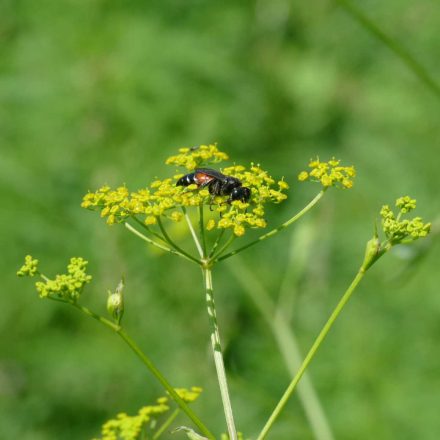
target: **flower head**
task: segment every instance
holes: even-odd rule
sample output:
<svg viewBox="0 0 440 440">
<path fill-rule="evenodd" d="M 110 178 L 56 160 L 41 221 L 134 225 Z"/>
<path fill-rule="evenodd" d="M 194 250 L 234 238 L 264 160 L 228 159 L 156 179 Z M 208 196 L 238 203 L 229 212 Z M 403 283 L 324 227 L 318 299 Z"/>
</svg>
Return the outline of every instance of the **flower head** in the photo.
<svg viewBox="0 0 440 440">
<path fill-rule="evenodd" d="M 402 219 L 402 215 L 407 213 L 416 208 L 416 200 L 412 199 L 408 196 L 397 198 L 395 206 L 400 209 L 397 215 L 392 210 L 389 205 L 384 205 L 381 210 L 380 213 L 382 220 L 382 228 L 387 238 L 392 245 L 400 243 L 413 241 L 419 238 L 425 237 L 430 233 L 431 223 L 423 223 L 422 217 L 415 217 L 412 219 Z"/>
<path fill-rule="evenodd" d="M 333 158 L 327 162 L 321 162 L 318 158 L 309 162 L 309 167 L 312 170 L 306 171 L 302 171 L 298 176 L 298 180 L 302 181 L 309 180 L 321 183 L 324 188 L 327 188 L 331 186 L 336 186 L 345 189 L 353 188 L 353 180 L 356 174 L 355 168 L 352 166 L 341 166 L 340 161 Z"/>
<path fill-rule="evenodd" d="M 183 220 L 182 208 L 205 206 L 209 206 L 212 213 L 205 226 L 207 232 L 216 229 L 231 229 L 236 236 L 240 236 L 244 234 L 247 228 L 263 228 L 267 225 L 264 218 L 266 202 L 280 203 L 288 197 L 283 192 L 288 189 L 288 184 L 283 180 L 277 181 L 258 165 L 251 164 L 249 168 L 239 165 L 227 167 L 220 170 L 222 174 L 236 178 L 241 182 L 242 186 L 250 190 L 250 200 L 246 202 L 236 200 L 231 202 L 228 195 L 211 195 L 208 187 L 198 186 L 194 184 L 186 186 L 175 185 L 185 173 L 179 173 L 164 179 L 156 179 L 146 188 L 132 193 L 124 186 L 112 190 L 107 185 L 92 193 L 85 194 L 81 207 L 100 211 L 102 217 L 106 218 L 109 225 L 124 222 L 130 217 L 140 216 L 146 226 L 154 225 L 166 219 L 176 222 Z M 180 154 L 168 158 L 166 164 L 175 165 L 191 170 L 202 165 L 217 163 L 228 158 L 226 154 L 218 150 L 215 145 L 201 146 L 196 149 L 181 149 Z"/>
</svg>

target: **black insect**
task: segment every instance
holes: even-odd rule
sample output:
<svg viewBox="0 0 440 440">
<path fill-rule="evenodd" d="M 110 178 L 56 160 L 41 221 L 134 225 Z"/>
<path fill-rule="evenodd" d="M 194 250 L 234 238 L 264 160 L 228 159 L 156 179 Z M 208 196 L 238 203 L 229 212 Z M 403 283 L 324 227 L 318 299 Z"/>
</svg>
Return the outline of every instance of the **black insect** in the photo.
<svg viewBox="0 0 440 440">
<path fill-rule="evenodd" d="M 208 168 L 197 168 L 194 172 L 181 177 L 176 183 L 177 186 L 188 186 L 195 183 L 200 188 L 208 187 L 211 196 L 229 196 L 227 203 L 234 201 L 248 202 L 250 200 L 251 192 L 250 188 L 242 186 L 242 182 L 238 179 L 234 177 L 225 175 L 218 171 Z"/>
</svg>

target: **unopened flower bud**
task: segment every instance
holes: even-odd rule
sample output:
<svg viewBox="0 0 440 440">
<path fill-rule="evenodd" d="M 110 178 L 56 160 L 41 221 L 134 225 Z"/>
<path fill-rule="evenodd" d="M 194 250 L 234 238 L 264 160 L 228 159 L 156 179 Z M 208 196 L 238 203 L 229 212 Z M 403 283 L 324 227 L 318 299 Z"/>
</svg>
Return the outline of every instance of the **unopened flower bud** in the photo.
<svg viewBox="0 0 440 440">
<path fill-rule="evenodd" d="M 383 250 L 381 250 L 380 242 L 376 234 L 373 238 L 368 241 L 366 245 L 364 261 L 363 260 L 362 269 L 365 271 L 374 264 L 377 259 L 383 254 Z"/>
<path fill-rule="evenodd" d="M 107 302 L 107 309 L 109 313 L 113 318 L 118 325 L 119 325 L 123 315 L 124 311 L 124 304 L 123 293 L 124 283 L 122 279 L 119 284 L 114 293 L 109 291 L 109 294 Z"/>
</svg>

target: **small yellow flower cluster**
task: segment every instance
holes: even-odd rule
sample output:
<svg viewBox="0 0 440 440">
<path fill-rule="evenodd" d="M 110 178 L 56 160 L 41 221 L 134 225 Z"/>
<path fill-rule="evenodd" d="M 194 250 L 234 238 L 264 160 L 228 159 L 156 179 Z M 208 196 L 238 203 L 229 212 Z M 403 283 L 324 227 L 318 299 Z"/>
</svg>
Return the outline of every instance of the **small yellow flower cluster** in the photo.
<svg viewBox="0 0 440 440">
<path fill-rule="evenodd" d="M 234 166 L 222 169 L 222 173 L 239 179 L 244 187 L 248 187 L 251 191 L 251 198 L 250 203 L 244 203 L 240 201 L 227 202 L 228 196 L 212 196 L 207 188 L 199 188 L 195 185 L 183 186 L 176 186 L 176 181 L 184 175 L 180 174 L 161 180 L 156 180 L 147 188 L 131 194 L 125 186 L 112 190 L 106 186 L 93 193 L 85 194 L 81 207 L 101 211 L 101 216 L 106 218 L 109 225 L 126 221 L 131 216 L 143 215 L 143 222 L 147 225 L 155 225 L 162 216 L 176 222 L 182 221 L 183 215 L 179 208 L 207 205 L 214 207 L 216 212 L 220 215 L 219 219 L 209 218 L 205 227 L 208 231 L 217 228 L 231 228 L 236 236 L 244 235 L 246 227 L 255 228 L 264 228 L 266 224 L 264 217 L 264 204 L 268 202 L 280 203 L 288 197 L 282 192 L 288 188 L 288 184 L 283 180 L 277 182 L 265 171 L 260 167 L 252 164 L 249 170 L 242 166 Z M 197 149 L 183 149 L 181 153 L 168 159 L 167 163 L 189 168 L 190 161 L 204 164 L 212 162 L 218 162 L 227 158 L 226 154 L 219 151 L 216 146 L 202 146 Z"/>
<path fill-rule="evenodd" d="M 130 416 L 125 413 L 120 413 L 113 419 L 108 420 L 102 427 L 101 433 L 102 437 L 93 439 L 94 440 L 137 440 L 142 437 L 142 431 L 146 426 L 151 421 L 170 410 L 169 401 L 169 397 L 159 397 L 154 405 L 150 405 L 142 407 L 135 416 Z M 193 386 L 190 390 L 182 388 L 175 391 L 188 403 L 196 400 L 203 389 Z"/>
<path fill-rule="evenodd" d="M 38 271 L 38 260 L 29 255 L 28 254 L 25 258 L 25 262 L 23 266 L 17 271 L 17 276 L 23 277 L 24 276 L 28 276 L 33 277 Z"/>
<path fill-rule="evenodd" d="M 298 180 L 303 181 L 309 179 L 312 181 L 319 182 L 326 188 L 332 186 L 338 186 L 348 190 L 353 187 L 353 179 L 356 174 L 354 166 L 340 166 L 340 161 L 333 158 L 327 162 L 320 162 L 319 157 L 315 160 L 311 160 L 308 167 L 312 169 L 311 171 L 302 171 L 298 176 Z"/>
<path fill-rule="evenodd" d="M 91 281 L 92 277 L 86 273 L 87 261 L 81 258 L 71 258 L 68 266 L 67 267 L 67 274 L 57 274 L 54 280 L 47 279 L 43 282 L 39 280 L 35 285 L 37 290 L 41 298 L 52 296 L 72 301 L 76 301 L 79 297 L 85 284 L 89 283 Z"/>
<path fill-rule="evenodd" d="M 395 244 L 402 242 L 404 240 L 408 240 L 412 241 L 426 236 L 430 233 L 431 223 L 424 224 L 421 217 L 416 217 L 410 220 L 407 219 L 401 220 L 402 215 L 416 208 L 416 200 L 407 196 L 396 199 L 396 207 L 401 209 L 396 217 L 389 205 L 384 205 L 380 212 L 382 219 L 382 224 L 383 230 L 390 243 Z"/>
<path fill-rule="evenodd" d="M 219 151 L 216 145 L 201 145 L 201 146 L 190 148 L 183 148 L 179 149 L 179 154 L 174 156 L 169 157 L 166 161 L 166 164 L 171 165 L 175 165 L 180 167 L 184 167 L 191 172 L 202 165 L 215 164 L 229 159 L 226 153 Z"/>
<path fill-rule="evenodd" d="M 192 389 L 180 388 L 175 388 L 176 393 L 180 396 L 179 397 L 187 403 L 190 403 L 194 401 L 198 398 L 202 391 L 203 391 L 201 387 L 196 387 L 194 386 L 190 388 Z"/>
<path fill-rule="evenodd" d="M 141 214 L 145 212 L 145 205 L 150 201 L 151 195 L 148 189 L 141 190 L 135 193 L 129 193 L 128 189 L 124 186 L 119 187 L 114 190 L 107 186 L 103 186 L 95 192 L 86 194 L 80 207 L 93 210 L 97 209 L 101 210 L 101 217 L 106 217 L 109 225 L 124 221 L 132 215 Z"/>
</svg>

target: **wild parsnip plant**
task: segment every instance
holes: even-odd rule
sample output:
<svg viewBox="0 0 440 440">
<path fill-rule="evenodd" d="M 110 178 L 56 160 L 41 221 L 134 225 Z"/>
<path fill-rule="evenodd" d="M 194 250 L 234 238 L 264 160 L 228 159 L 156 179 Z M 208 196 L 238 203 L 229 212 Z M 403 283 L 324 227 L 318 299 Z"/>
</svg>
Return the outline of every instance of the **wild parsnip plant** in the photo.
<svg viewBox="0 0 440 440">
<path fill-rule="evenodd" d="M 270 204 L 279 204 L 286 200 L 289 187 L 284 179 L 275 179 L 258 164 L 223 166 L 219 165 L 229 157 L 214 145 L 202 146 L 194 148 L 181 148 L 178 154 L 167 159 L 166 163 L 174 168 L 170 177 L 154 181 L 147 187 L 134 192 L 123 186 L 114 189 L 104 186 L 85 195 L 81 207 L 98 212 L 108 225 L 123 225 L 128 231 L 147 243 L 199 266 L 202 272 L 207 311 L 210 324 L 212 349 L 228 433 L 221 437 L 233 440 L 244 438 L 237 431 L 223 359 L 220 331 L 216 316 L 212 272 L 215 265 L 277 234 L 301 218 L 319 202 L 329 188 L 351 189 L 356 172 L 353 166 L 345 166 L 333 158 L 326 162 L 315 159 L 310 161 L 308 170 L 299 173 L 297 180 L 317 182 L 320 188 L 314 198 L 304 207 L 280 225 L 265 232 L 255 239 L 245 242 L 248 229 L 266 229 L 265 211 Z M 65 273 L 51 279 L 38 270 L 38 260 L 27 255 L 24 266 L 18 272 L 19 276 L 40 277 L 35 285 L 40 297 L 69 304 L 116 332 L 129 346 L 166 390 L 178 407 L 161 425 L 157 425 L 156 416 L 170 410 L 168 397 L 160 399 L 156 406 L 145 407 L 135 416 L 120 415 L 103 425 L 102 440 L 157 438 L 171 426 L 180 411 L 184 412 L 194 424 L 198 432 L 186 427 L 177 428 L 193 439 L 217 439 L 188 405 L 188 392 L 196 399 L 200 390 L 184 391 L 175 389 L 123 328 L 121 323 L 124 310 L 124 281 L 120 282 L 114 292 L 109 292 L 107 307 L 111 320 L 100 316 L 79 303 L 85 286 L 92 280 L 86 272 L 87 260 L 72 257 Z M 395 245 L 409 243 L 428 235 L 431 223 L 424 223 L 420 217 L 409 219 L 403 218 L 416 207 L 416 201 L 405 195 L 396 201 L 397 214 L 386 204 L 380 212 L 383 237 L 376 230 L 366 246 L 365 257 L 355 277 L 325 324 L 264 427 L 256 439 L 261 440 L 265 438 L 296 388 L 300 380 L 335 321 L 370 267 Z M 232 199 L 229 191 L 217 191 L 213 185 L 215 179 L 208 173 L 212 166 L 226 176 L 233 177 L 237 183 L 248 190 L 248 197 Z M 194 241 L 196 254 L 184 248 L 171 237 L 169 227 L 172 222 L 185 222 Z M 186 186 L 178 184 L 187 173 L 191 176 Z M 270 311 L 263 308 L 262 313 L 270 323 Z M 193 172 L 203 175 L 204 180 L 195 180 Z M 192 224 L 194 211 L 198 215 L 197 225 Z M 272 306 L 266 301 L 266 309 Z"/>
</svg>

